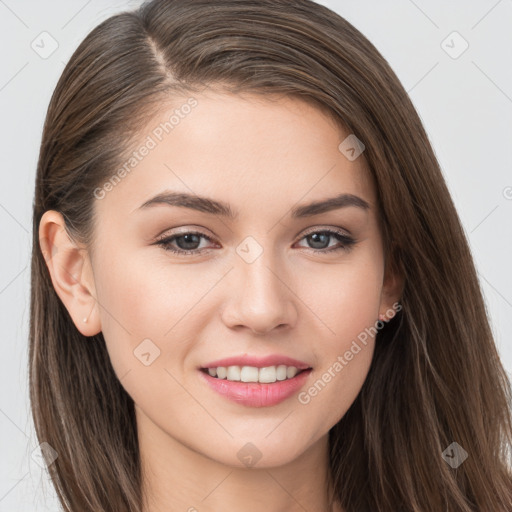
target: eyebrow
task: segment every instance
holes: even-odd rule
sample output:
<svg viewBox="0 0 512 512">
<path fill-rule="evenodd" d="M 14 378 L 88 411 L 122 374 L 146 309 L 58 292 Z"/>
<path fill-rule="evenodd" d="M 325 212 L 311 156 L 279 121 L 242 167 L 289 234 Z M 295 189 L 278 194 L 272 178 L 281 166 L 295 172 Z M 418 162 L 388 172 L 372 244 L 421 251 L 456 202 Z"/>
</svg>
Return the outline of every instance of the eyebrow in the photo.
<svg viewBox="0 0 512 512">
<path fill-rule="evenodd" d="M 238 212 L 233 211 L 229 204 L 209 198 L 187 193 L 165 191 L 144 202 L 138 209 L 144 209 L 158 205 L 166 205 L 187 208 L 227 218 L 233 220 L 238 217 Z M 316 215 L 337 209 L 348 207 L 356 207 L 365 210 L 371 209 L 369 203 L 360 197 L 352 194 L 343 193 L 334 197 L 309 203 L 304 205 L 294 207 L 290 210 L 292 218 L 303 218 Z"/>
</svg>

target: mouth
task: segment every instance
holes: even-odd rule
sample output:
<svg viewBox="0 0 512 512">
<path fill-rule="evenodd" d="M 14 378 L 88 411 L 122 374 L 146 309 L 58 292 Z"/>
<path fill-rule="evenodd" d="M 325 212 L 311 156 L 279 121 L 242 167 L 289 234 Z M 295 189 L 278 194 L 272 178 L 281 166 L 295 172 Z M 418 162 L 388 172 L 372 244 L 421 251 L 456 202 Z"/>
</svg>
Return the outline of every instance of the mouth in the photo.
<svg viewBox="0 0 512 512">
<path fill-rule="evenodd" d="M 276 406 L 290 398 L 297 393 L 307 384 L 309 375 L 312 371 L 311 367 L 303 369 L 281 365 L 274 367 L 262 367 L 234 366 L 220 367 L 200 368 L 199 374 L 210 389 L 232 402 L 238 405 L 254 408 Z"/>
</svg>

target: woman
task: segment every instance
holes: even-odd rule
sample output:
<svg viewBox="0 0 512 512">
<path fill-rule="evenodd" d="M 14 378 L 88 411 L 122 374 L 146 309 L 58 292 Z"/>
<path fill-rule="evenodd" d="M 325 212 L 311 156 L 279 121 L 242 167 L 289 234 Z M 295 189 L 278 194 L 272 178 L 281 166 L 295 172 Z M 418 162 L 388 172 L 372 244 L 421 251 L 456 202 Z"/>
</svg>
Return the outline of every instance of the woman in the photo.
<svg viewBox="0 0 512 512">
<path fill-rule="evenodd" d="M 37 172 L 34 208 L 30 348 L 30 387 L 33 416 L 39 440 L 50 448 L 49 472 L 65 511 L 266 510 L 350 512 L 512 511 L 510 384 L 497 353 L 468 244 L 438 164 L 418 116 L 393 71 L 371 43 L 343 18 L 312 1 L 152 0 L 138 10 L 113 16 L 94 29 L 76 50 L 57 85 L 47 114 Z"/>
</svg>

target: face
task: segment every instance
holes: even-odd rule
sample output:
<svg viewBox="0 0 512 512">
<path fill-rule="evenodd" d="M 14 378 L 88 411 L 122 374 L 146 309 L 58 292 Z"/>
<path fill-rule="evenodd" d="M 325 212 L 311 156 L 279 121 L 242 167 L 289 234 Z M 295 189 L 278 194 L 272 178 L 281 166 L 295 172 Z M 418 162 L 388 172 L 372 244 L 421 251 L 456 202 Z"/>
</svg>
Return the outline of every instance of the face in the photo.
<svg viewBox="0 0 512 512">
<path fill-rule="evenodd" d="M 95 192 L 96 227 L 93 252 L 87 258 L 82 281 L 96 300 L 64 298 L 80 331 L 102 330 L 114 370 L 136 405 L 138 422 L 166 434 L 169 440 L 230 466 L 244 466 L 241 449 L 260 455 L 259 467 L 289 463 L 326 435 L 352 405 L 369 371 L 375 339 L 367 332 L 398 298 L 385 273 L 382 239 L 379 230 L 375 191 L 362 155 L 350 160 L 338 147 L 347 136 L 321 111 L 296 99 L 284 97 L 272 102 L 255 95 L 240 96 L 210 92 L 194 96 L 195 101 L 180 99 L 165 107 L 142 131 L 135 159 L 116 179 L 101 185 Z M 295 377 L 270 383 L 229 382 L 206 371 L 224 358 L 236 358 L 223 366 L 251 366 L 240 374 L 255 378 L 282 379 L 289 369 L 257 370 L 261 367 L 305 366 Z M 303 208 L 345 194 L 335 207 Z M 172 127 L 164 125 L 178 108 Z M 236 368 L 228 370 L 230 378 L 239 378 Z M 81 320 L 89 314 L 87 327 Z"/>
</svg>

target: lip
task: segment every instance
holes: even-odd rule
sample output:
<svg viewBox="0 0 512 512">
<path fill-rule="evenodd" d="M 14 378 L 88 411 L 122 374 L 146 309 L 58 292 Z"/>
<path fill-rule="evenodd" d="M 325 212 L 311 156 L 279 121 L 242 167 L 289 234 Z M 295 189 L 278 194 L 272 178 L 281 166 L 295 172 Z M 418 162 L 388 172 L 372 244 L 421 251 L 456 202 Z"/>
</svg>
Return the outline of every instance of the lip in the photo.
<svg viewBox="0 0 512 512">
<path fill-rule="evenodd" d="M 305 362 L 283 355 L 273 354 L 264 357 L 248 356 L 249 355 L 241 356 L 235 356 L 222 359 L 211 362 L 200 368 L 204 369 L 220 367 L 237 366 L 250 366 L 259 368 L 282 365 L 293 366 L 300 370 L 306 370 L 312 367 Z"/>
<path fill-rule="evenodd" d="M 313 369 L 309 368 L 302 371 L 292 378 L 272 383 L 246 383 L 238 381 L 230 381 L 210 376 L 205 370 L 199 370 L 200 375 L 213 390 L 228 399 L 241 405 L 252 407 L 266 407 L 276 405 L 290 397 L 302 387 Z"/>
</svg>

